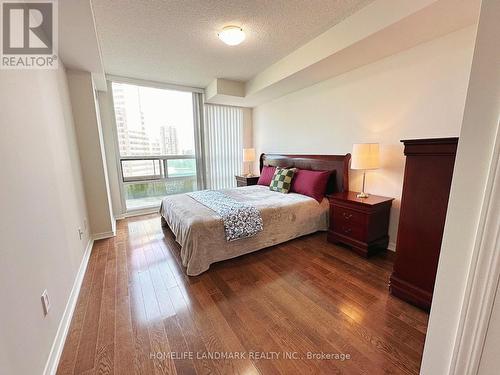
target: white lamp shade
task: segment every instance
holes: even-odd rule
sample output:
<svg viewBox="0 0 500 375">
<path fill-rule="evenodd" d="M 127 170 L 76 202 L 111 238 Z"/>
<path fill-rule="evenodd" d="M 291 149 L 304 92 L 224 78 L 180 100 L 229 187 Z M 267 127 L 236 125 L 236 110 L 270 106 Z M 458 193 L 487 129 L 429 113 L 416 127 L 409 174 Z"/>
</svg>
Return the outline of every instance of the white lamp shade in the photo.
<svg viewBox="0 0 500 375">
<path fill-rule="evenodd" d="M 243 161 L 246 162 L 251 162 L 255 161 L 255 149 L 253 148 L 244 148 L 243 151 Z"/>
<path fill-rule="evenodd" d="M 379 143 L 368 143 L 366 144 L 354 144 L 353 147 L 351 162 L 351 169 L 360 170 L 376 169 L 380 167 L 379 152 Z"/>
</svg>

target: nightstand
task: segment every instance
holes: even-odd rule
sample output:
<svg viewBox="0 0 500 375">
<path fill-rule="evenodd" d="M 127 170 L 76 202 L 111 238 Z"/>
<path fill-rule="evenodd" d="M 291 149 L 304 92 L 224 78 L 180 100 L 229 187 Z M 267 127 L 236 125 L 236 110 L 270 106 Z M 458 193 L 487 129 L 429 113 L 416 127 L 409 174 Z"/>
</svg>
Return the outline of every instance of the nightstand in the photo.
<svg viewBox="0 0 500 375">
<path fill-rule="evenodd" d="M 346 192 L 333 194 L 328 196 L 330 207 L 330 224 L 328 234 L 328 241 L 335 243 L 342 243 L 350 246 L 353 251 L 361 255 L 366 257 L 381 249 L 387 249 L 388 241 L 388 230 L 390 211 L 393 198 L 371 195 L 367 198 L 357 198 L 357 192 Z"/>
<path fill-rule="evenodd" d="M 259 181 L 259 176 L 249 176 L 251 177 L 237 175 L 236 174 L 235 179 L 236 177 L 237 187 L 242 187 L 246 186 L 257 185 L 258 179 Z"/>
</svg>

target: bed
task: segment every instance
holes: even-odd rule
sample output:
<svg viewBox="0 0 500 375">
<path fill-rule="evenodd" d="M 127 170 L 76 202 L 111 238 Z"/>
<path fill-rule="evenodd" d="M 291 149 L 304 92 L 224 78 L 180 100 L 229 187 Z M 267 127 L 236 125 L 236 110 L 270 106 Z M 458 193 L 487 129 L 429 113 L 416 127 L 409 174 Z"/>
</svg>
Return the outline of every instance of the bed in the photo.
<svg viewBox="0 0 500 375">
<path fill-rule="evenodd" d="M 196 276 L 208 270 L 211 264 L 255 251 L 315 232 L 328 230 L 329 206 L 326 197 L 320 202 L 305 195 L 294 193 L 284 194 L 271 191 L 268 186 L 255 185 L 244 187 L 220 190 L 227 196 L 235 200 L 253 206 L 259 210 L 263 221 L 263 230 L 251 237 L 227 242 L 221 217 L 217 213 L 186 194 L 171 195 L 163 199 L 160 210 L 162 225 L 170 228 L 181 247 L 181 260 L 188 276 Z M 327 170 L 332 172 L 327 184 L 326 194 L 345 191 L 348 186 L 348 166 L 350 155 L 292 155 L 262 154 L 260 158 L 260 171 L 265 166 L 292 167 L 311 170 Z"/>
</svg>

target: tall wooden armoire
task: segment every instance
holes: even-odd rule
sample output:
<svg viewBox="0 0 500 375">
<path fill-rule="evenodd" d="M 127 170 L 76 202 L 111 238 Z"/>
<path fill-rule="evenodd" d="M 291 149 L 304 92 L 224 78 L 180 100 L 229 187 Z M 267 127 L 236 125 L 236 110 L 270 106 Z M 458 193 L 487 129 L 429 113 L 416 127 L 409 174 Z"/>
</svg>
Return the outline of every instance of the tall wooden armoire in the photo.
<svg viewBox="0 0 500 375">
<path fill-rule="evenodd" d="M 396 255 L 393 272 L 390 278 L 390 291 L 394 295 L 426 310 L 430 309 L 442 240 L 456 153 L 458 138 L 442 138 L 440 139 L 425 139 L 403 140 L 406 160 L 396 250 Z"/>
</svg>

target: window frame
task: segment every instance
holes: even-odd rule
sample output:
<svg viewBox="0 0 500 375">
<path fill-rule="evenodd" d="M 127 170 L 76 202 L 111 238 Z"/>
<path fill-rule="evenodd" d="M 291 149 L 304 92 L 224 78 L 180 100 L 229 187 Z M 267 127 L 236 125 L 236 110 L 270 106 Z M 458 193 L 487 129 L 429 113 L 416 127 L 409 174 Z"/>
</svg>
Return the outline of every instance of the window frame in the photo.
<svg viewBox="0 0 500 375">
<path fill-rule="evenodd" d="M 152 181 L 167 181 L 173 179 L 177 179 L 185 176 L 169 176 L 168 171 L 168 160 L 196 160 L 196 155 L 187 154 L 185 155 L 175 155 L 145 156 L 127 156 L 123 157 L 119 156 L 119 160 L 121 172 L 121 179 L 122 183 L 136 183 Z M 150 175 L 131 177 L 125 177 L 123 171 L 123 161 L 159 161 L 161 168 L 159 175 Z M 196 172 L 195 174 L 192 176 L 196 176 Z"/>
</svg>

